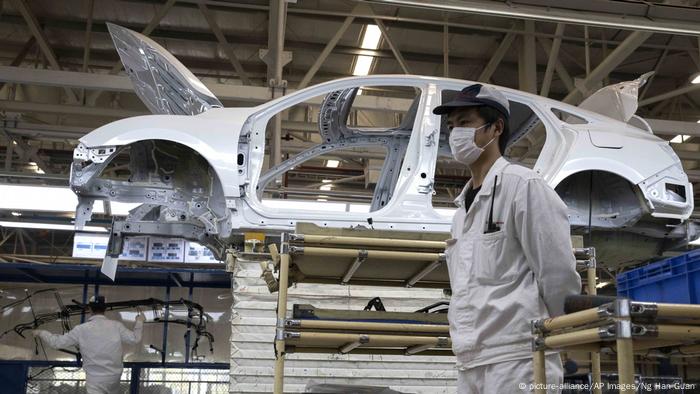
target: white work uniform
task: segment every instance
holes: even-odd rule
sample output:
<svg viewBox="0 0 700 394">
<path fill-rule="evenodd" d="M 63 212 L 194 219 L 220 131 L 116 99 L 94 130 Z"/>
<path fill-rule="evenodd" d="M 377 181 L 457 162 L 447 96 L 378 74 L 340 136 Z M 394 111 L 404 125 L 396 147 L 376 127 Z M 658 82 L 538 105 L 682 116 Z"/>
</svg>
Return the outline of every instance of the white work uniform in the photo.
<svg viewBox="0 0 700 394">
<path fill-rule="evenodd" d="M 499 158 L 488 171 L 481 188 L 467 213 L 463 205 L 466 191 L 471 187 L 471 180 L 455 202 L 459 207 L 453 219 L 452 238 L 447 241 L 446 253 L 452 292 L 448 315 L 453 351 L 457 358 L 459 393 L 516 393 L 520 383 L 532 383 L 533 375 L 530 362 L 532 357 L 530 320 L 562 315 L 566 296 L 580 293 L 581 285 L 580 278 L 576 271 L 566 207 L 553 189 L 534 171 Z M 552 355 L 548 357 L 548 382 L 555 383 L 561 380 L 553 378 L 564 374 L 557 352 Z M 511 362 L 519 359 L 523 368 L 530 368 L 519 375 L 493 364 Z M 501 228 L 494 232 L 486 233 L 494 189 L 493 221 Z M 498 382 L 498 387 L 491 386 L 489 382 Z M 552 367 L 559 369 L 552 377 Z M 527 377 L 527 382 L 518 381 Z"/>
<path fill-rule="evenodd" d="M 123 352 L 122 343 L 135 344 L 141 341 L 143 322 L 137 319 L 133 332 L 125 327 L 122 323 L 108 319 L 103 315 L 93 315 L 84 323 L 77 326 L 64 335 L 56 335 L 43 330 L 35 330 L 41 339 L 51 347 L 57 349 L 78 346 L 83 360 L 83 368 L 86 374 L 86 388 L 88 394 L 107 393 L 119 392 L 119 383 L 123 368 Z"/>
</svg>

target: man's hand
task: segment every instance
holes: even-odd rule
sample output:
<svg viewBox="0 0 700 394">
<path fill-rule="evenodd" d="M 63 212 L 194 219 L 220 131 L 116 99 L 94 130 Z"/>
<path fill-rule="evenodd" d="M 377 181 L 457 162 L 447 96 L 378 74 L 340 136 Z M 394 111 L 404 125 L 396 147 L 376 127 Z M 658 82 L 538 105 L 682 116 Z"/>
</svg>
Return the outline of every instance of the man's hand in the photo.
<svg viewBox="0 0 700 394">
<path fill-rule="evenodd" d="M 140 313 L 136 318 L 136 322 L 144 323 L 146 319 L 144 314 L 142 313 Z"/>
</svg>

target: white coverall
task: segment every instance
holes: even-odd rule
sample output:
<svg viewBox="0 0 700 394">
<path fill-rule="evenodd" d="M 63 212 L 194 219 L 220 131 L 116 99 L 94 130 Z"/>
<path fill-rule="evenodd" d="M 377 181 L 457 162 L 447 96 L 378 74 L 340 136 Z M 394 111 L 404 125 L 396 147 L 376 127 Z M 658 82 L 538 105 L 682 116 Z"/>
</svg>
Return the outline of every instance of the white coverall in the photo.
<svg viewBox="0 0 700 394">
<path fill-rule="evenodd" d="M 455 202 L 460 207 L 455 214 L 451 231 L 452 237 L 447 243 L 446 253 L 452 292 L 448 315 L 453 351 L 457 357 L 458 379 L 458 393 L 511 393 L 530 392 L 533 380 L 530 320 L 563 315 L 564 300 L 566 296 L 580 293 L 581 285 L 580 278 L 576 271 L 566 207 L 553 189 L 534 171 L 499 158 L 490 169 L 468 212 L 463 205 L 466 191 L 471 185 L 471 180 Z M 563 370 L 558 353 L 548 353 L 546 359 L 547 383 L 562 383 Z M 496 175 L 493 221 L 500 226 L 500 230 L 486 234 L 492 195 Z M 559 393 L 557 388 L 548 392 Z"/>
<path fill-rule="evenodd" d="M 137 319 L 133 331 L 127 329 L 122 323 L 108 319 L 103 315 L 90 316 L 88 321 L 77 326 L 64 335 L 56 335 L 44 330 L 35 330 L 35 334 L 51 347 L 57 349 L 78 346 L 83 360 L 83 368 L 86 374 L 86 388 L 88 394 L 118 393 L 123 366 L 122 360 L 123 356 L 122 343 L 135 344 L 141 341 L 143 323 L 142 319 Z"/>
</svg>

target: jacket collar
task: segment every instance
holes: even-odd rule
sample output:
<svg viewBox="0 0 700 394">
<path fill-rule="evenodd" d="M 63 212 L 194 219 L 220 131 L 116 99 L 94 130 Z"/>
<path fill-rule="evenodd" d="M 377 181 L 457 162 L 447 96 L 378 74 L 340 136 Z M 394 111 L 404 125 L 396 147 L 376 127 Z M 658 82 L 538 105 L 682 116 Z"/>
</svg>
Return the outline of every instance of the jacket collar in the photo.
<svg viewBox="0 0 700 394">
<path fill-rule="evenodd" d="M 505 167 L 510 164 L 505 158 L 501 157 L 496 160 L 487 173 L 482 184 L 482 187 L 477 195 L 475 199 L 485 196 L 491 195 L 493 188 L 494 177 L 501 174 Z M 453 202 L 459 207 L 463 207 L 466 193 L 471 186 L 472 180 L 470 179 L 457 197 Z M 499 176 L 496 181 L 496 185 L 500 184 L 503 176 Z"/>
</svg>

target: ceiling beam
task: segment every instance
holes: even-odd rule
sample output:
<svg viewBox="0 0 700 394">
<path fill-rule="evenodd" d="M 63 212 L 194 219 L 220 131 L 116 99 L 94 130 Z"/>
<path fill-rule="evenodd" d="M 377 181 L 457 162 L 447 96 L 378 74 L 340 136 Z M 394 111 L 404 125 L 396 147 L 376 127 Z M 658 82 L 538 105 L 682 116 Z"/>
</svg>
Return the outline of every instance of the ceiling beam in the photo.
<svg viewBox="0 0 700 394">
<path fill-rule="evenodd" d="M 607 76 L 618 66 L 645 41 L 654 33 L 647 31 L 634 31 L 600 63 L 586 78 L 581 84 L 579 89 L 568 94 L 562 101 L 571 104 L 576 104 L 582 100 L 593 88 Z M 581 92 L 580 87 L 587 91 Z"/>
<path fill-rule="evenodd" d="M 537 94 L 537 67 L 535 39 L 534 35 L 535 29 L 535 22 L 532 20 L 525 20 L 524 22 L 526 32 L 530 33 L 521 36 L 518 54 L 519 62 L 519 90 L 534 94 Z"/>
<path fill-rule="evenodd" d="M 43 70 L 15 67 L 0 66 L 0 81 L 59 87 L 67 87 L 91 89 L 99 89 L 120 92 L 134 92 L 129 77 L 124 76 L 66 71 Z M 270 101 L 270 92 L 268 87 L 236 85 L 213 83 L 204 83 L 219 100 L 234 100 L 260 103 Z M 363 96 L 357 98 L 353 106 L 358 109 L 386 111 L 406 111 L 410 106 L 413 100 L 393 97 Z M 315 98 L 308 101 L 309 105 L 321 105 L 322 98 Z M 287 89 L 287 95 L 297 91 L 294 89 Z"/>
<path fill-rule="evenodd" d="M 548 60 L 540 92 L 540 96 L 548 97 L 551 84 L 559 53 L 561 42 L 561 35 L 563 35 L 565 25 L 559 22 L 556 27 L 555 34 L 557 36 L 553 41 L 552 45 L 547 52 Z"/>
<path fill-rule="evenodd" d="M 560 79 L 566 88 L 569 93 L 576 89 L 574 83 L 573 79 L 568 72 L 557 56 L 552 55 L 554 47 L 554 43 L 550 40 L 546 38 L 539 38 L 538 41 L 545 51 L 545 52 L 550 59 L 554 58 L 555 69 Z M 548 95 L 552 88 L 548 88 L 547 91 Z"/>
<path fill-rule="evenodd" d="M 679 88 L 673 90 L 656 96 L 641 100 L 639 103 L 640 107 L 644 106 L 669 99 L 677 96 L 686 94 L 700 89 L 700 84 L 691 84 L 686 86 Z"/>
<path fill-rule="evenodd" d="M 213 14 L 204 3 L 199 3 L 199 8 L 207 23 L 214 34 L 219 44 L 228 58 L 237 74 L 244 84 L 251 85 L 250 79 L 236 55 L 231 45 L 227 40 L 217 23 Z"/>
<path fill-rule="evenodd" d="M 512 43 L 516 37 L 516 33 L 511 31 L 505 34 L 496 50 L 495 51 L 477 79 L 477 81 L 482 82 L 488 83 L 491 77 L 497 68 L 500 64 L 503 58 L 512 45 Z"/>
<path fill-rule="evenodd" d="M 16 10 L 20 12 L 39 47 L 49 63 L 54 70 L 62 70 L 53 51 L 49 44 L 47 39 L 34 14 L 24 0 L 13 0 L 13 4 Z M 70 88 L 64 88 L 69 102 L 74 103 L 78 103 L 78 98 L 75 93 Z"/>
<path fill-rule="evenodd" d="M 308 70 L 302 79 L 297 88 L 302 89 L 308 86 L 320 67 L 326 60 L 338 43 L 354 20 L 354 16 L 351 15 L 346 17 L 344 21 L 340 27 L 329 41 L 321 52 L 316 58 L 312 66 Z"/>
<path fill-rule="evenodd" d="M 406 61 L 395 43 L 388 34 L 388 30 L 384 24 L 379 18 L 374 20 L 381 32 L 386 42 L 389 46 L 396 60 L 401 68 L 405 74 L 412 74 L 412 73 Z"/>
<path fill-rule="evenodd" d="M 590 5 L 586 2 L 557 0 L 535 5 L 529 4 L 515 0 L 504 2 L 497 2 L 477 0 L 433 0 L 429 2 L 421 0 L 364 0 L 369 2 L 400 7 L 413 7 L 453 13 L 462 13 L 519 19 L 532 20 L 620 29 L 643 32 L 652 32 L 700 36 L 700 27 L 694 14 L 700 15 L 700 11 L 687 7 L 674 7 L 664 4 L 625 2 L 607 2 L 608 10 L 604 11 L 597 11 L 600 7 L 602 2 L 596 2 Z M 664 6 L 667 15 L 663 17 L 651 17 L 650 15 Z M 669 10 L 675 11 L 676 20 L 668 16 Z"/>
</svg>

